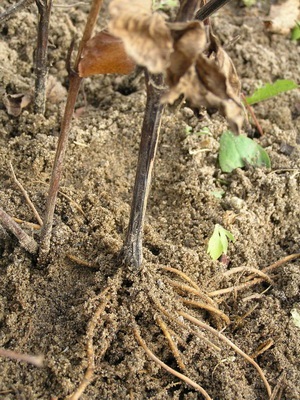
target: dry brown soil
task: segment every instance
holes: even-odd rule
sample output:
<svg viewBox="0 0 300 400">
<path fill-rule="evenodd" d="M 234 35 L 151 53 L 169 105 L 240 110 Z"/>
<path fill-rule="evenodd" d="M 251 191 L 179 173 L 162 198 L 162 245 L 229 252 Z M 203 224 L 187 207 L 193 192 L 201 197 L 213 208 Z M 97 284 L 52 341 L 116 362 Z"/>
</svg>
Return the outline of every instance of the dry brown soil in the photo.
<svg viewBox="0 0 300 400">
<path fill-rule="evenodd" d="M 99 318 L 94 334 L 95 377 L 81 399 L 202 399 L 201 395 L 151 361 L 133 335 L 133 318 L 137 322 L 142 336 L 151 350 L 171 367 L 178 370 L 176 362 L 157 322 L 157 317 L 162 316 L 154 302 L 158 301 L 171 313 L 184 308 L 191 314 L 218 329 L 220 324 L 209 314 L 182 305 L 181 300 L 187 294 L 173 288 L 167 278 L 184 283 L 172 273 L 161 270 L 165 265 L 187 273 L 206 293 L 240 284 L 250 272 L 223 277 L 224 272 L 236 267 L 264 268 L 288 255 L 299 252 L 300 92 L 293 91 L 253 107 L 265 133 L 257 140 L 269 153 L 273 169 L 239 169 L 230 174 L 221 173 L 217 160 L 219 135 L 227 128 L 226 121 L 216 113 L 196 118 L 190 108 L 167 109 L 164 116 L 144 234 L 144 270 L 136 275 L 124 270 L 117 258 L 127 227 L 145 99 L 143 77 L 104 76 L 86 79 L 78 100 L 76 117 L 71 130 L 64 174 L 58 199 L 49 262 L 46 267 L 40 268 L 33 257 L 20 247 L 16 239 L 0 228 L 0 347 L 23 353 L 44 354 L 44 367 L 40 368 L 5 358 L 0 358 L 0 399 L 63 399 L 79 385 L 87 366 L 86 333 L 88 323 L 102 299 L 99 295 L 108 284 L 107 306 Z M 300 309 L 299 287 L 300 281 L 299 259 L 275 268 L 272 274 L 273 286 L 265 283 L 212 298 L 232 321 L 223 333 L 250 356 L 270 339 L 273 345 L 256 358 L 273 390 L 284 372 L 277 399 L 300 400 L 300 332 L 291 319 L 291 309 Z M 0 108 L 0 205 L 12 216 L 30 222 L 37 223 L 12 178 L 8 165 L 9 160 L 38 210 L 43 213 L 65 95 L 52 93 L 45 116 L 35 116 L 30 106 L 18 117 L 9 116 L 1 101 Z M 289 37 L 265 33 L 262 21 L 266 6 L 246 9 L 235 3 L 213 18 L 214 29 L 228 49 L 238 69 L 244 93 L 248 94 L 263 83 L 285 78 L 299 81 L 299 44 L 292 42 Z M 187 368 L 186 374 L 203 386 L 214 400 L 261 400 L 269 398 L 256 370 L 229 347 L 207 332 L 203 335 L 221 347 L 221 351 L 214 350 L 204 341 L 165 317 L 165 321 L 180 349 Z M 34 86 L 33 59 L 36 37 L 37 10 L 32 6 L 0 26 L 0 95 L 29 92 Z M 51 24 L 49 56 L 51 76 L 67 88 L 66 55 L 72 38 L 82 31 L 89 5 L 80 3 L 70 8 L 54 7 Z M 230 245 L 227 262 L 212 261 L 206 253 L 207 243 L 216 223 L 220 223 L 234 234 L 236 241 Z M 94 269 L 70 261 L 68 253 L 89 262 Z M 28 233 L 39 239 L 39 231 L 24 227 Z M 209 127 L 210 135 L 196 135 L 203 127 Z M 214 197 L 213 191 L 225 191 L 221 199 Z M 3 9 L 13 2 L 2 1 Z M 99 25 L 105 26 L 105 19 L 100 19 Z M 191 134 L 187 135 L 187 126 L 192 128 Z"/>
</svg>

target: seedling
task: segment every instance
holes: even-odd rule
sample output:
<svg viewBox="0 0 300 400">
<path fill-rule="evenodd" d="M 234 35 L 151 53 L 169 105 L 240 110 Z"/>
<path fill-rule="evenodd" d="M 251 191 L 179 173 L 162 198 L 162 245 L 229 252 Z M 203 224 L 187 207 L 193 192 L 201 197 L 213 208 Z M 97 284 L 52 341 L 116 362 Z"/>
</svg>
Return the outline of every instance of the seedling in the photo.
<svg viewBox="0 0 300 400">
<path fill-rule="evenodd" d="M 235 239 L 231 232 L 230 232 L 218 224 L 216 224 L 212 235 L 209 240 L 207 251 L 207 252 L 211 257 L 213 260 L 217 260 L 222 254 L 227 254 L 228 246 L 228 240 L 233 242 L 236 240 Z"/>
<path fill-rule="evenodd" d="M 227 131 L 222 134 L 220 141 L 219 159 L 220 166 L 223 172 L 229 173 L 238 168 L 243 168 L 248 164 L 257 167 L 265 167 L 270 168 L 271 166 L 270 160 L 268 155 L 266 151 L 258 144 L 253 140 L 243 135 L 234 135 L 231 131 Z"/>
<path fill-rule="evenodd" d="M 263 87 L 258 89 L 254 92 L 252 96 L 248 97 L 246 97 L 246 101 L 248 105 L 252 105 L 271 98 L 285 92 L 295 89 L 299 87 L 294 81 L 290 80 L 278 80 L 271 84 L 267 84 Z"/>
</svg>

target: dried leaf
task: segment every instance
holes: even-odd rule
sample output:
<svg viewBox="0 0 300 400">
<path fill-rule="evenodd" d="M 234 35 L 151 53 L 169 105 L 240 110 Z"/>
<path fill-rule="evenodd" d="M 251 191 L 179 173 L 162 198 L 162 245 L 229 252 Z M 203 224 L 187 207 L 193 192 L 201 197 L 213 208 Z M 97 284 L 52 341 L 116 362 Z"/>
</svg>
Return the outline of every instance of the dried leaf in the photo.
<svg viewBox="0 0 300 400">
<path fill-rule="evenodd" d="M 83 51 L 81 60 L 78 67 L 79 71 L 79 76 L 86 77 L 98 74 L 116 73 L 119 74 L 129 74 L 135 69 L 135 63 L 126 53 L 122 39 L 117 38 L 106 31 L 101 31 L 88 41 Z"/>
<path fill-rule="evenodd" d="M 136 8 L 138 4 L 142 4 L 143 0 L 112 0 L 110 8 L 112 19 L 109 26 L 112 32 L 123 40 L 126 50 L 137 63 L 146 67 L 153 73 L 165 73 L 166 81 L 171 90 L 162 97 L 162 102 L 173 103 L 182 95 L 191 102 L 193 106 L 198 108 L 202 106 L 219 109 L 222 114 L 228 119 L 231 129 L 235 132 L 239 132 L 243 119 L 241 102 L 239 98 L 240 84 L 235 68 L 230 58 L 213 35 L 209 33 L 208 37 L 203 23 L 198 21 L 175 23 L 168 23 L 157 13 L 152 14 L 148 8 Z"/>
<path fill-rule="evenodd" d="M 299 15 L 299 8 L 300 4 L 299 0 L 288 0 L 283 3 L 278 5 L 272 5 L 270 9 L 269 17 L 266 19 L 264 21 L 265 26 L 268 31 L 285 35 L 289 34 L 292 28 L 296 25 L 296 21 Z"/>
<path fill-rule="evenodd" d="M 30 104 L 32 100 L 32 96 L 31 95 L 27 93 L 28 94 L 5 94 L 3 98 L 3 103 L 5 106 L 8 114 L 16 117 L 20 115 L 22 111 L 22 109 L 26 107 Z"/>
<path fill-rule="evenodd" d="M 109 25 L 109 29 L 112 34 L 118 37 L 122 38 L 127 54 L 138 64 L 142 66 L 146 66 L 151 73 L 159 73 L 164 72 L 170 63 L 170 56 L 173 49 L 173 42 L 170 31 L 166 24 L 165 20 L 162 15 L 155 13 L 151 14 L 151 1 L 141 0 L 112 0 L 109 7 L 110 12 L 112 19 Z"/>
<path fill-rule="evenodd" d="M 177 83 L 190 67 L 197 59 L 198 55 L 203 52 L 206 46 L 206 35 L 203 24 L 197 21 L 192 22 L 176 23 L 168 24 L 173 40 L 173 51 L 170 56 L 170 65 L 167 71 L 167 83 L 172 86 Z"/>
</svg>

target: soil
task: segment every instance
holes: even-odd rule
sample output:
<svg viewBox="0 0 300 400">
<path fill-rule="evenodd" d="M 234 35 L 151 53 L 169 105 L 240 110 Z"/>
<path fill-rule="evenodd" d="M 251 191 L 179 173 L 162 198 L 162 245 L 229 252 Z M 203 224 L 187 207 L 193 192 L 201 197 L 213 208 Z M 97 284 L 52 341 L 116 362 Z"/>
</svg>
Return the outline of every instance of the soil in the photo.
<svg viewBox="0 0 300 400">
<path fill-rule="evenodd" d="M 291 318 L 292 309 L 300 310 L 300 278 L 299 259 L 284 263 L 271 271 L 272 285 L 266 282 L 214 296 L 213 291 L 240 285 L 250 275 L 247 270 L 224 277 L 225 272 L 237 267 L 262 269 L 287 256 L 300 251 L 299 155 L 300 151 L 300 94 L 296 89 L 253 107 L 265 135 L 256 139 L 269 153 L 272 169 L 238 169 L 229 174 L 222 173 L 217 162 L 220 134 L 227 129 L 226 121 L 217 113 L 201 112 L 200 119 L 186 106 L 165 109 L 144 231 L 144 263 L 142 271 L 134 273 L 125 269 L 117 257 L 122 246 L 128 222 L 145 99 L 144 78 L 136 73 L 128 77 L 105 76 L 86 79 L 78 100 L 66 157 L 64 174 L 57 203 L 50 255 L 46 267 L 41 268 L 33 257 L 20 247 L 17 239 L 0 227 L 0 347 L 22 353 L 45 355 L 44 366 L 40 368 L 7 358 L 0 358 L 0 399 L 62 399 L 78 388 L 88 364 L 86 349 L 88 340 L 87 329 L 97 308 L 106 301 L 106 306 L 97 320 L 94 332 L 95 377 L 80 398 L 85 399 L 201 399 L 203 395 L 167 372 L 150 359 L 134 336 L 133 329 L 136 324 L 149 349 L 173 369 L 180 370 L 159 325 L 159 317 L 164 319 L 182 355 L 186 368 L 184 373 L 200 385 L 216 400 L 261 400 L 269 398 L 258 371 L 218 338 L 203 329 L 203 339 L 175 322 L 178 310 L 183 310 L 219 330 L 249 355 L 256 353 L 260 345 L 272 344 L 255 358 L 273 390 L 279 381 L 277 399 L 300 400 L 300 331 Z M 48 99 L 45 116 L 35 115 L 29 105 L 18 117 L 9 116 L 2 102 L 0 106 L 0 203 L 7 213 L 24 221 L 38 223 L 13 180 L 8 165 L 9 161 L 39 212 L 43 214 L 68 81 L 65 60 L 72 38 L 82 32 L 89 6 L 81 2 L 69 8 L 54 6 L 51 23 L 49 55 L 51 76 L 55 87 Z M 262 19 L 266 11 L 261 5 L 247 9 L 235 2 L 212 18 L 215 30 L 235 62 L 246 96 L 263 83 L 284 79 L 299 80 L 299 45 L 287 36 L 265 32 Z M 34 85 L 33 58 L 35 48 L 37 14 L 33 5 L 0 26 L 0 94 L 29 93 Z M 182 299 L 198 299 L 192 294 L 174 287 L 170 280 L 187 284 L 185 280 L 163 267 L 171 267 L 183 272 L 196 282 L 204 293 L 210 293 L 215 305 L 229 317 L 231 322 L 225 329 L 221 320 L 211 313 L 184 305 Z M 227 256 L 220 261 L 212 261 L 206 252 L 208 240 L 217 222 L 231 231 L 236 240 L 230 244 Z M 38 241 L 40 232 L 23 223 L 23 228 Z M 245 124 L 245 133 L 258 135 L 254 128 Z M 70 255 L 87 262 L 89 266 L 70 260 Z M 209 339 L 221 348 L 218 352 L 204 339 Z M 210 135 L 196 135 L 205 127 L 209 128 Z M 169 312 L 169 318 L 158 308 L 159 303 Z M 225 192 L 221 198 L 214 197 L 216 190 Z M 5 10 L 11 2 L 3 0 L 1 7 Z M 98 25 L 105 26 L 105 18 L 101 17 Z"/>
</svg>

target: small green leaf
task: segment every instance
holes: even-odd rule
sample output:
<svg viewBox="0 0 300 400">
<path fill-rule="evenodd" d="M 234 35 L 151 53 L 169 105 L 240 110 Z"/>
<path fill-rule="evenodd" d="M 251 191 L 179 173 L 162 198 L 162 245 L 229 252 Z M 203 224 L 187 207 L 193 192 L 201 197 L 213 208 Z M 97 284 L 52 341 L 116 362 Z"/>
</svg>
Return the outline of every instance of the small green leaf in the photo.
<svg viewBox="0 0 300 400">
<path fill-rule="evenodd" d="M 268 84 L 268 83 L 263 87 L 255 91 L 252 96 L 246 98 L 246 100 L 247 104 L 251 105 L 262 101 L 270 99 L 270 98 L 278 95 L 278 94 L 286 92 L 290 90 L 298 88 L 298 86 L 294 81 L 290 80 L 277 80 L 272 84 Z"/>
<path fill-rule="evenodd" d="M 217 260 L 222 254 L 227 254 L 228 246 L 228 240 L 234 242 L 234 237 L 231 232 L 228 231 L 218 224 L 216 224 L 212 235 L 209 240 L 207 251 L 210 255 L 213 260 Z"/>
<path fill-rule="evenodd" d="M 297 25 L 293 28 L 291 36 L 291 40 L 292 40 L 296 41 L 300 39 L 300 24 L 297 20 L 296 23 Z"/>
<path fill-rule="evenodd" d="M 222 134 L 220 141 L 219 158 L 220 166 L 223 172 L 231 172 L 237 168 L 243 168 L 247 163 L 255 167 L 265 167 L 270 168 L 271 165 L 269 157 L 267 153 L 261 146 L 251 139 L 243 135 L 234 135 L 231 131 L 227 131 Z"/>
</svg>

